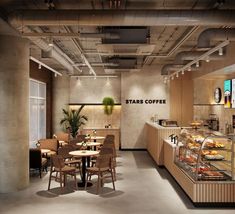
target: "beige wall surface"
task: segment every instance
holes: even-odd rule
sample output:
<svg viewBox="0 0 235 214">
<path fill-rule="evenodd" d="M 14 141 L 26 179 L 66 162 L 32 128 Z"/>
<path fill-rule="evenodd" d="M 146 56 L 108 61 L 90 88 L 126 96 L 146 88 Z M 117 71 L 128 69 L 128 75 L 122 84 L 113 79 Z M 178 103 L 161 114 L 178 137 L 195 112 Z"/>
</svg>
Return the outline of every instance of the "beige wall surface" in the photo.
<svg viewBox="0 0 235 214">
<path fill-rule="evenodd" d="M 197 119 L 202 120 L 209 119 L 209 115 L 211 114 L 215 114 L 218 116 L 219 120 L 220 132 L 225 133 L 225 127 L 226 123 L 231 124 L 232 124 L 232 115 L 235 115 L 235 109 L 228 109 L 224 108 L 223 103 L 224 105 L 223 89 L 224 85 L 224 80 L 228 78 L 223 78 L 221 79 L 213 79 L 215 80 L 209 79 L 211 80 L 205 79 L 195 79 L 194 82 L 194 119 L 199 120 Z M 219 104 L 221 105 L 215 105 L 214 99 L 213 97 L 215 88 L 217 88 L 217 87 L 221 88 L 222 92 L 222 98 L 220 103 Z"/>
<path fill-rule="evenodd" d="M 81 78 L 77 80 L 77 78 L 73 77 L 74 78 L 70 78 L 70 103 L 102 103 L 103 98 L 107 96 L 110 96 L 114 98 L 115 102 L 116 103 L 120 103 L 121 89 L 121 82 L 120 77 L 113 78 L 109 78 L 109 85 L 107 79 L 108 78 Z"/>
<path fill-rule="evenodd" d="M 158 68 L 151 70 L 144 70 L 140 72 L 136 73 L 123 73 L 121 79 L 121 99 L 122 103 L 121 124 L 121 144 L 122 148 L 146 148 L 146 129 L 145 122 L 150 120 L 150 117 L 155 114 L 157 114 L 159 119 L 163 118 L 168 119 L 169 117 L 169 94 L 168 85 L 164 84 Z M 126 104 L 126 99 L 166 99 L 166 104 Z"/>
</svg>

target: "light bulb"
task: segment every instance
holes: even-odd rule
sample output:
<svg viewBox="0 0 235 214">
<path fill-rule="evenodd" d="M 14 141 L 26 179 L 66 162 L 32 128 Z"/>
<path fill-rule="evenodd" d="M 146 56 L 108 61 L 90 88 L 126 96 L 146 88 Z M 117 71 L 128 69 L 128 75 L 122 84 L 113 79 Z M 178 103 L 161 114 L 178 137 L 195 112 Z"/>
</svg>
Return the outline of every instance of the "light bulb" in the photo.
<svg viewBox="0 0 235 214">
<path fill-rule="evenodd" d="M 41 64 L 38 64 L 38 69 L 41 69 Z"/>
<path fill-rule="evenodd" d="M 219 55 L 222 56 L 223 54 L 223 49 L 221 47 L 219 50 Z"/>
<path fill-rule="evenodd" d="M 181 73 L 182 73 L 183 76 L 184 74 L 184 70 L 183 69 Z"/>
<path fill-rule="evenodd" d="M 54 73 L 54 77 L 57 77 L 57 73 Z"/>
<path fill-rule="evenodd" d="M 210 62 L 210 59 L 208 55 L 206 58 L 206 62 Z"/>
<path fill-rule="evenodd" d="M 196 64 L 197 69 L 200 65 L 198 60 L 196 63 Z"/>
<path fill-rule="evenodd" d="M 177 79 L 179 76 L 178 71 L 176 74 Z"/>
<path fill-rule="evenodd" d="M 191 66 L 189 66 L 188 69 L 188 71 L 191 71 Z"/>
<path fill-rule="evenodd" d="M 174 76 L 172 76 L 171 79 L 174 80 Z"/>
<path fill-rule="evenodd" d="M 47 44 L 51 47 L 53 47 L 53 38 L 49 38 L 49 44 Z"/>
</svg>

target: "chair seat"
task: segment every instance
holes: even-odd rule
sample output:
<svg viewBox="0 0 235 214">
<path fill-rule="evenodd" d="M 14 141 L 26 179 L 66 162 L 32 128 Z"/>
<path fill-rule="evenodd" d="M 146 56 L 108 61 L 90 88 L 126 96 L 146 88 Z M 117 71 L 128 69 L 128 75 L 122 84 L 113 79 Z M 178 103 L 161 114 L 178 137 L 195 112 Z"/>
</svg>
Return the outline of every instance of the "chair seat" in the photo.
<svg viewBox="0 0 235 214">
<path fill-rule="evenodd" d="M 76 168 L 74 167 L 68 166 L 64 166 L 61 170 L 62 172 L 75 172 L 76 170 Z M 60 170 L 59 168 L 55 168 L 55 171 L 60 171 Z"/>
<path fill-rule="evenodd" d="M 64 164 L 81 164 L 81 160 L 68 160 L 64 162 L 66 163 Z"/>
<path fill-rule="evenodd" d="M 93 173 L 99 173 L 99 171 L 102 172 L 109 171 L 110 168 L 109 167 L 101 168 L 94 167 L 91 167 L 87 168 L 87 171 Z"/>
</svg>

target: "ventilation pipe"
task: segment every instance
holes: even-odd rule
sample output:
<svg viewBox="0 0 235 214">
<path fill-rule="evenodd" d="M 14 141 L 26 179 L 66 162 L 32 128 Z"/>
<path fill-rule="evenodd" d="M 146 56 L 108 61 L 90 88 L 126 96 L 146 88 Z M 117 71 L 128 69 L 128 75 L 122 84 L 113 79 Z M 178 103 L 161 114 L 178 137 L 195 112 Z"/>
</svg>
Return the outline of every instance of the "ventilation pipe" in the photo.
<svg viewBox="0 0 235 214">
<path fill-rule="evenodd" d="M 213 40 L 214 41 L 222 41 L 227 39 L 227 40 L 231 41 L 235 41 L 235 30 L 234 28 L 230 29 L 231 28 L 222 29 L 212 28 L 204 31 L 200 34 L 198 38 L 198 42 L 197 45 L 198 49 L 207 49 L 211 48 L 210 42 Z"/>
<path fill-rule="evenodd" d="M 68 10 L 55 10 L 51 11 L 47 10 L 18 10 L 9 15 L 8 22 L 15 27 L 30 26 L 60 26 L 65 25 L 69 26 L 73 25 L 78 26 L 170 26 L 174 25 L 179 26 L 208 26 L 229 25 L 233 25 L 235 22 L 235 14 L 233 10 L 70 10 L 68 14 Z"/>
<path fill-rule="evenodd" d="M 50 56 L 57 61 L 64 67 L 67 69 L 69 74 L 73 74 L 74 72 L 74 67 L 72 66 L 74 63 L 73 61 L 56 46 L 50 47 L 48 43 L 42 39 L 40 38 L 28 38 L 43 51 L 46 52 L 50 52 Z M 32 30 L 30 28 L 26 27 L 23 29 L 26 30 L 28 32 L 32 32 Z"/>
<path fill-rule="evenodd" d="M 205 51 L 183 51 L 181 52 L 180 52 L 176 55 L 174 63 L 177 64 L 184 64 L 185 61 L 192 61 L 199 57 L 205 53 Z M 223 56 L 219 55 L 218 53 L 214 53 L 210 55 L 210 60 L 223 60 L 225 57 L 225 50 L 223 50 L 224 52 Z"/>
<path fill-rule="evenodd" d="M 184 65 L 169 64 L 167 64 L 163 66 L 161 70 L 161 75 L 169 75 L 171 71 L 175 71 L 180 68 L 184 66 Z"/>
</svg>

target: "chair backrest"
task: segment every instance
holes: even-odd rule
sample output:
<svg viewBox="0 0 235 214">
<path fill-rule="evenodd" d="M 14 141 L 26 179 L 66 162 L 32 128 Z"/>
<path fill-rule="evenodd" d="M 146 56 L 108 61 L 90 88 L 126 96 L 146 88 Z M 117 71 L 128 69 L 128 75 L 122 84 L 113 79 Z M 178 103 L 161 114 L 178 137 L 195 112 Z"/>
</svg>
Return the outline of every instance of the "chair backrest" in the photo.
<svg viewBox="0 0 235 214">
<path fill-rule="evenodd" d="M 63 132 L 59 132 L 54 135 L 55 136 L 57 140 L 67 142 L 68 143 L 70 139 L 70 134 L 68 133 Z"/>
<path fill-rule="evenodd" d="M 78 141 L 78 142 L 82 142 L 82 141 L 86 142 L 87 140 L 86 139 L 86 135 L 77 135 L 76 138 Z"/>
<path fill-rule="evenodd" d="M 42 139 L 38 141 L 39 144 L 39 148 L 42 149 L 47 149 L 57 152 L 59 147 L 59 143 L 57 139 Z"/>
<path fill-rule="evenodd" d="M 63 147 L 60 147 L 58 150 L 58 155 L 61 155 L 64 159 L 68 158 L 72 158 L 72 155 L 69 154 L 69 152 L 74 150 L 74 147 L 71 145 L 67 145 Z"/>
<path fill-rule="evenodd" d="M 108 148 L 107 146 L 107 148 L 103 147 L 101 147 L 101 149 L 99 153 L 99 155 L 109 155 L 113 156 L 113 149 L 112 148 Z"/>
<path fill-rule="evenodd" d="M 80 142 L 77 138 L 70 140 L 68 145 L 73 147 L 73 150 L 78 150 L 82 147 L 81 146 L 77 145 L 76 144 Z"/>
<path fill-rule="evenodd" d="M 29 162 L 30 168 L 41 168 L 42 164 L 42 159 L 41 150 L 38 148 L 30 148 L 29 153 Z"/>
<path fill-rule="evenodd" d="M 103 168 L 107 168 L 107 169 L 111 168 L 112 156 L 107 154 L 108 155 L 101 155 L 97 157 L 96 163 L 96 167 L 100 169 Z"/>
<path fill-rule="evenodd" d="M 113 135 L 106 135 L 105 140 L 104 138 L 104 143 L 114 143 L 115 139 L 115 136 Z"/>
<path fill-rule="evenodd" d="M 60 170 L 65 166 L 64 160 L 63 156 L 59 155 L 54 155 L 51 157 L 52 167 L 53 167 Z"/>
<path fill-rule="evenodd" d="M 116 158 L 116 154 L 115 143 L 114 142 L 112 143 L 104 143 L 102 148 L 111 148 L 113 152 L 113 157 Z"/>
</svg>

